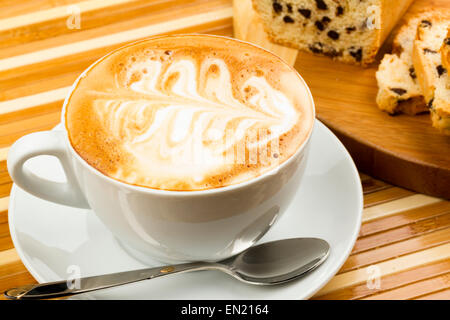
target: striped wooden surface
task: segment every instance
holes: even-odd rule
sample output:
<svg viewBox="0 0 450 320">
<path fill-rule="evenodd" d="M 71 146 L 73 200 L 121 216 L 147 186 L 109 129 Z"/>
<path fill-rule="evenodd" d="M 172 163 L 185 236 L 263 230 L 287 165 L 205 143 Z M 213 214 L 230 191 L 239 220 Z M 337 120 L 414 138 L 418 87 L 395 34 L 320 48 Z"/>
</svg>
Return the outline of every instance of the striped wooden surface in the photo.
<svg viewBox="0 0 450 320">
<path fill-rule="evenodd" d="M 9 147 L 16 139 L 30 132 L 49 129 L 59 123 L 61 102 L 74 80 L 88 65 L 107 52 L 125 43 L 156 34 L 190 32 L 210 33 L 224 35 L 232 35 L 232 0 L 136 0 L 92 0 L 88 1 L 66 0 L 0 0 L 0 13 L 0 292 L 12 287 L 36 282 L 21 263 L 10 237 L 7 214 L 9 195 L 12 183 L 6 169 L 6 155 Z M 365 206 L 361 233 L 351 255 L 337 275 L 317 295 L 313 299 L 450 299 L 450 202 L 411 192 L 401 188 L 395 187 L 361 174 L 364 191 Z M 66 23 L 71 12 L 81 12 L 80 29 L 69 29 Z"/>
</svg>

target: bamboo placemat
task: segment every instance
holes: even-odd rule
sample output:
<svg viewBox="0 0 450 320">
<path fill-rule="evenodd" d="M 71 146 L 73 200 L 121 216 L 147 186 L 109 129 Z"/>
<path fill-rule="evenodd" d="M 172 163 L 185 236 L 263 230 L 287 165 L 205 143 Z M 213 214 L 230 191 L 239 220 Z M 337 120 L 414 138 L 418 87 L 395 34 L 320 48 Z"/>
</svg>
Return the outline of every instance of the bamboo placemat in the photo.
<svg viewBox="0 0 450 320">
<path fill-rule="evenodd" d="M 10 191 L 12 183 L 7 171 L 5 160 L 9 146 L 21 136 L 35 131 L 52 129 L 59 121 L 62 101 L 76 77 L 90 64 L 109 51 L 126 43 L 157 34 L 198 32 L 232 36 L 232 0 L 162 0 L 158 1 L 112 0 L 36 0 L 32 1 L 2 0 L 0 14 L 0 291 L 16 286 L 35 282 L 20 260 L 10 237 L 7 213 Z M 365 207 L 360 235 L 351 255 L 337 275 L 317 295 L 313 299 L 450 299 L 450 202 L 416 193 L 384 183 L 361 173 L 364 192 Z"/>
</svg>

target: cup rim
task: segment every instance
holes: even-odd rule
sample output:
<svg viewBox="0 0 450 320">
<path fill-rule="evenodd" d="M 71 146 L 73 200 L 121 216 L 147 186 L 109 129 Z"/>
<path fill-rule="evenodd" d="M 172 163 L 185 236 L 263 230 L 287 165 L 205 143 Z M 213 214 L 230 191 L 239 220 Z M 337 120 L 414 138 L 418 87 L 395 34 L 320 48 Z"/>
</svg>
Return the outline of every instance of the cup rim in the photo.
<svg viewBox="0 0 450 320">
<path fill-rule="evenodd" d="M 125 45 L 115 49 L 96 60 L 80 74 L 71 87 L 70 91 L 66 96 L 63 105 L 61 115 L 61 122 L 67 146 L 71 153 L 84 167 L 97 176 L 106 180 L 118 187 L 123 187 L 140 192 L 160 195 L 175 196 L 190 196 L 211 195 L 235 190 L 247 187 L 270 177 L 293 161 L 303 151 L 310 141 L 315 124 L 315 103 L 309 87 L 304 79 L 296 69 L 288 64 L 280 57 L 260 46 L 246 41 L 226 36 L 222 36 L 206 34 L 191 33 L 191 34 L 158 35 L 131 42 Z M 237 183 L 221 187 L 199 190 L 167 190 L 135 185 L 117 180 L 110 177 L 92 166 L 76 152 L 72 145 L 68 136 L 68 131 L 66 125 L 66 113 L 67 105 L 80 80 L 85 76 L 90 69 L 114 53 L 123 49 L 152 39 L 165 38 L 175 38 L 178 37 L 211 37 L 225 39 L 239 42 L 256 47 L 266 52 L 275 57 L 297 74 L 306 89 L 311 108 L 312 118 L 312 122 L 307 135 L 300 146 L 289 158 L 275 168 L 265 172 L 254 178 Z"/>
</svg>

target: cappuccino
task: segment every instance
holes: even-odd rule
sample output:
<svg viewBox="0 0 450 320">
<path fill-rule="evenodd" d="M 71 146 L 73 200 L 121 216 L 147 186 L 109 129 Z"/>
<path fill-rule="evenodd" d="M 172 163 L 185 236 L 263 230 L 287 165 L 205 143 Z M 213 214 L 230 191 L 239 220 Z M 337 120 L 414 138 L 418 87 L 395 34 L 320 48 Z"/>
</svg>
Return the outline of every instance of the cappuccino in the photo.
<svg viewBox="0 0 450 320">
<path fill-rule="evenodd" d="M 291 157 L 307 139 L 313 127 L 313 108 L 308 89 L 296 71 L 291 68 L 274 55 L 258 47 L 239 41 L 222 37 L 194 35 L 155 37 L 119 49 L 99 60 L 80 78 L 66 104 L 65 122 L 72 148 L 90 165 L 111 178 L 130 184 L 156 189 L 186 191 L 216 188 L 247 181 L 275 168 Z"/>
</svg>

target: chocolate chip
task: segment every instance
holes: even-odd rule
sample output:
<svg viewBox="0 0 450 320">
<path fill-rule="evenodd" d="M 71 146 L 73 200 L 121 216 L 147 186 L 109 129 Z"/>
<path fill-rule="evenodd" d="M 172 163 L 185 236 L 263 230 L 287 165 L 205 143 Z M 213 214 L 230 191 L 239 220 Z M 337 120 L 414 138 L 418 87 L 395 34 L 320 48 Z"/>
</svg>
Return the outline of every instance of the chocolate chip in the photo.
<svg viewBox="0 0 450 320">
<path fill-rule="evenodd" d="M 311 16 L 311 10 L 307 9 L 298 9 L 298 12 L 306 18 L 309 19 Z"/>
<path fill-rule="evenodd" d="M 411 102 L 412 100 L 412 98 L 405 99 L 399 98 L 397 100 L 399 103 L 404 102 L 409 102 L 407 101 Z M 395 111 L 394 111 L 395 113 L 397 112 Z"/>
<path fill-rule="evenodd" d="M 449 37 L 445 39 L 444 38 L 444 42 L 446 45 L 450 45 L 450 37 Z"/>
<path fill-rule="evenodd" d="M 283 19 L 284 22 L 287 23 L 294 23 L 294 20 L 289 16 L 284 16 Z"/>
<path fill-rule="evenodd" d="M 409 70 L 409 75 L 410 75 L 412 79 L 416 79 L 417 76 L 416 75 L 414 67 L 410 67 Z"/>
<path fill-rule="evenodd" d="M 432 25 L 432 23 L 430 21 L 426 20 L 422 20 L 420 24 L 420 27 L 424 28 L 429 27 L 433 26 Z"/>
<path fill-rule="evenodd" d="M 315 0 L 317 8 L 321 10 L 328 10 L 328 6 L 326 4 L 323 0 Z"/>
<path fill-rule="evenodd" d="M 329 37 L 334 40 L 338 40 L 339 38 L 339 33 L 333 30 L 331 30 L 327 33 L 328 37 Z"/>
<path fill-rule="evenodd" d="M 288 4 L 286 5 L 289 13 L 292 13 L 293 12 L 292 7 L 292 5 L 290 4 Z"/>
<path fill-rule="evenodd" d="M 341 56 L 342 54 L 342 53 L 337 51 L 336 49 L 332 48 L 329 50 L 324 52 L 323 54 L 326 56 L 334 58 L 334 57 Z"/>
<path fill-rule="evenodd" d="M 355 47 L 350 47 L 349 50 L 349 54 L 353 57 L 354 57 L 357 62 L 358 62 L 362 61 L 362 57 L 363 51 L 362 53 L 362 48 L 357 49 L 357 51 Z"/>
<path fill-rule="evenodd" d="M 347 34 L 349 34 L 357 29 L 355 28 L 357 27 L 351 26 L 353 27 L 347 27 L 346 30 Z"/>
<path fill-rule="evenodd" d="M 315 25 L 317 28 L 318 29 L 321 31 L 322 31 L 326 28 L 325 27 L 322 22 L 318 21 L 317 22 L 316 20 Z"/>
<path fill-rule="evenodd" d="M 323 44 L 319 42 L 317 42 L 309 46 L 310 51 L 312 51 L 314 53 L 322 53 L 323 51 Z"/>
<path fill-rule="evenodd" d="M 426 54 L 429 53 L 434 54 L 438 53 L 436 51 L 426 48 L 424 50 L 423 48 L 423 52 Z"/>
<path fill-rule="evenodd" d="M 276 14 L 278 14 L 282 12 L 283 10 L 283 6 L 279 3 L 275 1 L 274 0 L 272 7 L 273 5 L 273 9 Z"/>
<path fill-rule="evenodd" d="M 338 6 L 336 10 L 336 16 L 340 16 L 343 15 L 344 12 L 344 8 L 342 6 Z"/>
<path fill-rule="evenodd" d="M 329 23 L 330 21 L 331 23 L 331 19 L 329 17 L 325 16 L 324 16 L 321 21 L 323 21 L 321 22 L 325 24 L 325 25 Z"/>
<path fill-rule="evenodd" d="M 440 65 L 436 67 L 436 69 L 438 73 L 439 77 L 443 75 L 443 74 L 448 71 L 441 65 Z"/>
<path fill-rule="evenodd" d="M 399 95 L 400 95 L 400 96 L 405 94 L 406 92 L 407 94 L 407 90 L 400 88 L 389 88 L 390 90 Z"/>
</svg>

